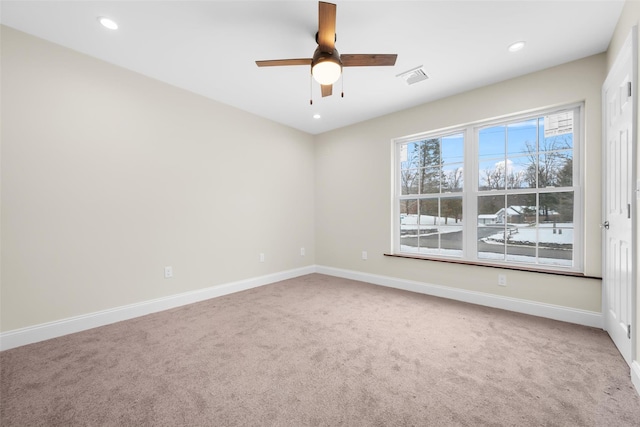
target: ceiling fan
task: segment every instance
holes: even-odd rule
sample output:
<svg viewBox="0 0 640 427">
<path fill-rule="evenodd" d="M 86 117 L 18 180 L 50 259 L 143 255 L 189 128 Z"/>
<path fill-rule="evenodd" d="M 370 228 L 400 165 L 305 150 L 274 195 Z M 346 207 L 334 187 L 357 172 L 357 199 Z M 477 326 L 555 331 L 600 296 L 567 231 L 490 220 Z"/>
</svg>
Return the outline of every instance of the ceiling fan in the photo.
<svg viewBox="0 0 640 427">
<path fill-rule="evenodd" d="M 339 54 L 335 47 L 336 37 L 335 29 L 336 25 L 336 4 L 319 1 L 319 23 L 316 38 L 318 45 L 312 58 L 265 60 L 256 61 L 257 67 L 278 66 L 310 65 L 313 77 L 320 84 L 323 98 L 331 95 L 333 85 L 339 78 L 342 72 L 342 67 L 369 66 L 391 66 L 395 65 L 397 54 Z"/>
</svg>

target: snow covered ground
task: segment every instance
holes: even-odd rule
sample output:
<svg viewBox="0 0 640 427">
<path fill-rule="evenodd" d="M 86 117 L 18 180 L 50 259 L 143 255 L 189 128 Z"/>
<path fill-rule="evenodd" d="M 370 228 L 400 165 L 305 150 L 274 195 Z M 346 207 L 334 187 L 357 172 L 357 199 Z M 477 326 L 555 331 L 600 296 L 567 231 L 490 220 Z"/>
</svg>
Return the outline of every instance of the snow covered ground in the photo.
<svg viewBox="0 0 640 427">
<path fill-rule="evenodd" d="M 570 248 L 573 244 L 573 224 L 569 223 L 559 223 L 555 224 L 549 223 L 543 223 L 535 227 L 525 224 L 510 224 L 509 227 L 511 233 L 508 238 L 508 243 L 516 245 L 519 244 L 533 246 L 538 242 L 539 246 L 544 246 L 558 248 L 563 247 Z M 502 231 L 481 239 L 487 243 L 500 244 L 504 244 L 504 234 Z"/>
<path fill-rule="evenodd" d="M 416 236 L 415 230 L 424 230 L 426 233 L 420 233 L 420 236 L 425 236 L 437 233 L 437 228 L 440 226 L 447 226 L 439 231 L 442 233 L 457 232 L 463 229 L 461 220 L 456 223 L 456 219 L 452 218 L 437 217 L 426 215 L 420 215 L 420 224 L 418 224 L 418 215 L 408 215 L 401 217 L 401 229 L 402 235 L 407 235 Z"/>
<path fill-rule="evenodd" d="M 535 245 L 536 241 L 541 246 L 559 247 L 573 244 L 573 223 L 541 223 L 537 228 L 528 224 L 509 224 L 508 227 L 511 232 L 508 241 L 511 244 Z M 452 218 L 437 217 L 425 215 L 420 215 L 420 224 L 418 224 L 418 215 L 407 215 L 401 218 L 401 229 L 403 235 L 409 234 L 413 237 L 418 234 L 407 232 L 424 229 L 425 233 L 420 233 L 421 236 L 426 236 L 437 233 L 449 233 L 463 231 L 462 222 L 457 222 Z M 498 244 L 502 245 L 504 242 L 504 233 L 499 226 L 493 225 L 488 227 L 490 227 L 500 231 L 482 239 L 487 243 Z M 479 228 L 488 226 L 479 224 Z"/>
<path fill-rule="evenodd" d="M 508 247 L 519 246 L 533 247 L 537 244 L 538 248 L 546 248 L 571 251 L 573 247 L 573 223 L 542 223 L 536 227 L 528 224 L 509 224 L 510 235 L 508 239 Z M 418 224 L 418 215 L 406 215 L 401 218 L 401 224 L 402 238 L 425 237 L 439 233 L 443 234 L 463 231 L 462 222 L 455 223 L 455 219 L 429 216 L 425 215 L 420 216 L 420 224 Z M 455 249 L 445 249 L 418 247 L 407 245 L 401 245 L 401 251 L 407 253 L 413 253 L 425 255 L 436 255 L 456 257 L 462 257 L 462 251 Z M 505 260 L 530 264 L 536 262 L 535 257 L 522 255 L 506 254 L 502 251 L 496 252 L 483 251 L 477 254 L 479 259 L 494 260 Z M 479 228 L 491 228 L 497 232 L 479 240 L 485 243 L 500 246 L 504 246 L 504 232 L 500 225 L 486 225 L 478 224 Z M 540 264 L 572 267 L 572 260 L 540 257 L 536 261 Z"/>
</svg>

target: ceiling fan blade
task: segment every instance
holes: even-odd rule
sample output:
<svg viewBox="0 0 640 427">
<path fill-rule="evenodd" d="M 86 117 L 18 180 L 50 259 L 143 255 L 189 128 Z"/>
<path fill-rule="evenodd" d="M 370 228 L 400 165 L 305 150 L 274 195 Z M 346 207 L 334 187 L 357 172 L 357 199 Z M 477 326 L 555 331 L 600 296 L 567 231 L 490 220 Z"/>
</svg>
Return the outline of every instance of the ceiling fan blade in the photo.
<svg viewBox="0 0 640 427">
<path fill-rule="evenodd" d="M 336 5 L 331 3 L 319 2 L 319 21 L 317 41 L 321 51 L 331 53 L 334 51 L 336 35 L 335 36 L 336 23 Z"/>
<path fill-rule="evenodd" d="M 312 59 L 310 58 L 302 58 L 298 59 L 291 59 L 269 60 L 263 60 L 255 61 L 258 67 L 277 66 L 282 66 L 305 65 L 311 65 Z"/>
<path fill-rule="evenodd" d="M 396 64 L 397 54 L 342 54 L 340 57 L 343 67 L 360 66 L 392 66 Z"/>
<path fill-rule="evenodd" d="M 321 85 L 322 98 L 323 97 L 324 97 L 332 95 L 332 85 Z"/>
</svg>

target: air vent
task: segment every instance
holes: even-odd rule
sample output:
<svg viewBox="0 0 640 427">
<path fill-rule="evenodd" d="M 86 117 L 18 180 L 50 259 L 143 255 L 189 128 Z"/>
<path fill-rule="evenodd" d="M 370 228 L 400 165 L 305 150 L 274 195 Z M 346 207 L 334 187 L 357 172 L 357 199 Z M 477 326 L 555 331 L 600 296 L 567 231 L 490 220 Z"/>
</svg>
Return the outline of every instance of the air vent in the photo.
<svg viewBox="0 0 640 427">
<path fill-rule="evenodd" d="M 400 77 L 404 79 L 407 85 L 411 85 L 419 82 L 425 80 L 429 79 L 429 77 L 421 66 L 417 67 L 397 75 L 396 77 Z"/>
</svg>

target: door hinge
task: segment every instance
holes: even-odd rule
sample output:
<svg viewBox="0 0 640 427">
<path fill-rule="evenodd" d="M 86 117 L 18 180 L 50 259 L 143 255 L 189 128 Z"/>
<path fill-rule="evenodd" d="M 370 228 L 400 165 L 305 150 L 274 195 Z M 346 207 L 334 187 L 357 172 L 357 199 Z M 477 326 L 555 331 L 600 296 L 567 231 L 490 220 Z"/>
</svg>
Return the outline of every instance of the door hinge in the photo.
<svg viewBox="0 0 640 427">
<path fill-rule="evenodd" d="M 630 81 L 627 83 L 628 93 L 628 97 L 631 97 L 632 95 L 632 84 Z"/>
<path fill-rule="evenodd" d="M 632 218 L 631 217 L 631 204 L 627 204 L 627 209 L 628 219 Z"/>
<path fill-rule="evenodd" d="M 629 323 L 627 326 L 627 338 L 630 339 L 631 339 L 631 326 Z"/>
</svg>

